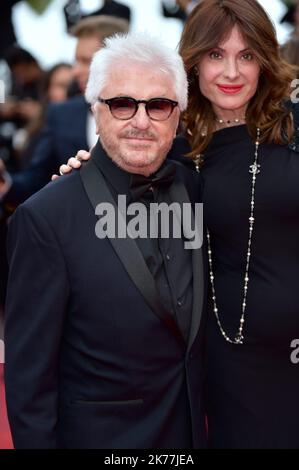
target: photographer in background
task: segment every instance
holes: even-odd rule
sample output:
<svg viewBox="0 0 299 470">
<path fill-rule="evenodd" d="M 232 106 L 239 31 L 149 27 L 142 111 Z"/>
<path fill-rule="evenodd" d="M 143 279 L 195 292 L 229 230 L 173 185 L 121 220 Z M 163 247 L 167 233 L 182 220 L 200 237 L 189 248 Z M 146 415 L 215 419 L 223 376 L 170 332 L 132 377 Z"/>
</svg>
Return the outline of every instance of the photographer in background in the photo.
<svg viewBox="0 0 299 470">
<path fill-rule="evenodd" d="M 192 11 L 194 7 L 198 4 L 200 0 L 162 0 L 163 16 L 167 18 L 175 18 L 180 20 L 185 21 L 187 17 Z"/>
<path fill-rule="evenodd" d="M 131 17 L 131 11 L 129 7 L 123 4 L 113 0 L 104 0 L 102 6 L 98 9 L 89 14 L 84 14 L 81 8 L 80 0 L 68 0 L 64 8 L 64 12 L 68 31 L 80 21 L 85 18 L 92 16 L 105 15 L 112 16 L 126 20 L 130 23 Z"/>
</svg>

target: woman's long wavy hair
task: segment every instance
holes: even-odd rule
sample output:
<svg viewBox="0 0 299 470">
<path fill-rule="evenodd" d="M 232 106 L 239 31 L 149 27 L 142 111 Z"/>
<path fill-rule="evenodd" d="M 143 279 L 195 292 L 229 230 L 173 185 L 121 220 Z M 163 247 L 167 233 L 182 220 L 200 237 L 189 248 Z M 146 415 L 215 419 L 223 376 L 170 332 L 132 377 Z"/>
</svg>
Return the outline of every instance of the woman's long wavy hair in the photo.
<svg viewBox="0 0 299 470">
<path fill-rule="evenodd" d="M 284 105 L 285 101 L 290 99 L 291 89 L 291 81 L 297 76 L 294 68 L 283 60 L 281 56 L 274 26 L 265 11 L 256 0 L 202 0 L 198 6 L 193 10 L 186 23 L 180 43 L 180 52 L 183 58 L 189 81 L 189 104 L 187 110 L 183 116 L 183 126 L 192 149 L 189 156 L 196 157 L 204 152 L 210 142 L 215 126 L 215 116 L 211 103 L 201 92 L 195 68 L 206 53 L 218 46 L 228 37 L 234 26 L 238 27 L 244 40 L 255 55 L 260 67 L 261 72 L 257 89 L 248 106 L 246 114 L 246 121 L 251 138 L 256 139 L 256 129 L 257 125 L 261 128 L 262 134 L 261 142 L 271 142 L 282 145 L 293 139 L 293 125 L 291 113 Z"/>
</svg>

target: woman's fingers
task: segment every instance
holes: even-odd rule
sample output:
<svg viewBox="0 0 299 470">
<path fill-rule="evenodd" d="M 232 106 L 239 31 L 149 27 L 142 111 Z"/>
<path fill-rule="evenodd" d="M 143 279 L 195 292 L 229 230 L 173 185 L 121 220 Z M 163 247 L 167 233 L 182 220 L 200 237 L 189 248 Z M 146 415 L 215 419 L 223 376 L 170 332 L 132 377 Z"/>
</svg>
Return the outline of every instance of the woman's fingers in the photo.
<svg viewBox="0 0 299 470">
<path fill-rule="evenodd" d="M 67 164 L 64 164 L 59 167 L 59 173 L 62 177 L 65 173 L 66 174 L 72 171 L 72 167 Z"/>
<path fill-rule="evenodd" d="M 81 167 L 81 161 L 74 157 L 72 157 L 68 160 L 67 165 L 62 165 L 64 168 L 64 166 L 68 167 L 68 170 L 66 171 L 63 170 L 65 169 L 62 169 L 63 173 L 67 173 L 73 169 L 73 168 L 77 169 Z"/>
<path fill-rule="evenodd" d="M 65 174 L 69 173 L 74 169 L 79 169 L 81 166 L 81 162 L 89 160 L 91 155 L 90 152 L 88 152 L 84 150 L 79 150 L 76 155 L 77 156 L 69 158 L 67 164 L 64 164 L 59 167 L 59 175 L 55 174 L 52 175 L 51 180 L 53 181 L 60 177 L 58 175 L 62 176 Z"/>
<path fill-rule="evenodd" d="M 90 159 L 90 152 L 88 152 L 84 150 L 79 150 L 76 155 L 75 158 L 80 161 L 80 160 L 84 160 L 85 161 Z"/>
</svg>

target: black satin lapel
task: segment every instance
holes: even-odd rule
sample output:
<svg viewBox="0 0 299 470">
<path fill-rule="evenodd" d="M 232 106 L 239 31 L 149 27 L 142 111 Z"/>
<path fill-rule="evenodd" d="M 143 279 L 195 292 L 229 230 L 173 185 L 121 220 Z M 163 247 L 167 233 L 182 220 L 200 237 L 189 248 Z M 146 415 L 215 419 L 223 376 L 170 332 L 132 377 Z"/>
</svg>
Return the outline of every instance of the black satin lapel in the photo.
<svg viewBox="0 0 299 470">
<path fill-rule="evenodd" d="M 193 308 L 189 339 L 188 346 L 188 350 L 190 349 L 198 332 L 202 318 L 204 301 L 204 278 L 202 248 L 200 249 L 192 250 L 193 276 Z"/>
<path fill-rule="evenodd" d="M 191 323 L 188 344 L 188 350 L 190 349 L 197 334 L 200 326 L 202 316 L 204 295 L 204 279 L 203 264 L 202 247 L 197 249 L 192 249 L 193 284 L 193 305 Z M 172 201 L 178 202 L 181 206 L 184 203 L 191 203 L 188 193 L 184 185 L 181 181 L 176 180 L 169 190 Z M 194 227 L 194 218 L 192 221 Z"/>
<path fill-rule="evenodd" d="M 134 239 L 128 236 L 125 238 L 109 238 L 110 243 L 121 261 L 128 274 L 152 310 L 172 331 L 182 342 L 183 340 L 181 333 L 172 316 L 165 309 L 160 299 L 154 280 Z M 80 174 L 85 190 L 94 209 L 96 208 L 99 203 L 104 201 L 114 206 L 117 212 L 117 206 L 102 174 L 92 159 L 86 164 L 82 165 Z"/>
</svg>

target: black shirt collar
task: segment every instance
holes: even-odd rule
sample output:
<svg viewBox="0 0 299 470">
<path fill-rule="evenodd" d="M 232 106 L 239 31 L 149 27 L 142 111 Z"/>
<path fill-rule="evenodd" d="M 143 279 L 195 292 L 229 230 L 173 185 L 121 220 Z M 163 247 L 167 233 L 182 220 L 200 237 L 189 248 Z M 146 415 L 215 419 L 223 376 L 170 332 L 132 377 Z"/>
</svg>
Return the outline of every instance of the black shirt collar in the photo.
<svg viewBox="0 0 299 470">
<path fill-rule="evenodd" d="M 110 187 L 112 187 L 116 195 L 123 194 L 127 196 L 127 203 L 130 203 L 132 199 L 130 191 L 130 186 L 132 174 L 127 172 L 123 170 L 115 164 L 113 160 L 108 156 L 106 152 L 103 148 L 99 139 L 92 153 L 94 161 L 100 170 L 103 174 Z M 168 163 L 167 158 L 162 164 L 161 168 Z"/>
<path fill-rule="evenodd" d="M 122 194 L 127 195 L 127 198 L 130 198 L 130 186 L 131 174 L 123 170 L 115 164 L 113 160 L 108 156 L 106 152 L 103 148 L 99 139 L 93 151 L 93 157 L 94 161 L 103 174 L 106 180 L 109 184 L 114 190 L 117 195 Z"/>
</svg>

